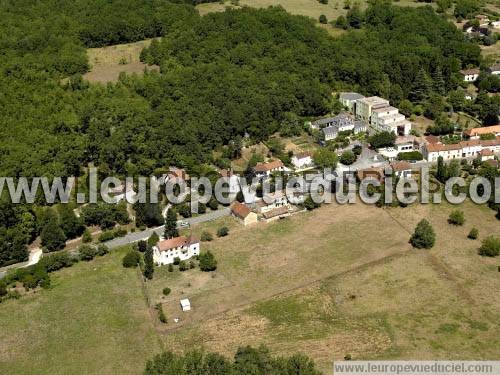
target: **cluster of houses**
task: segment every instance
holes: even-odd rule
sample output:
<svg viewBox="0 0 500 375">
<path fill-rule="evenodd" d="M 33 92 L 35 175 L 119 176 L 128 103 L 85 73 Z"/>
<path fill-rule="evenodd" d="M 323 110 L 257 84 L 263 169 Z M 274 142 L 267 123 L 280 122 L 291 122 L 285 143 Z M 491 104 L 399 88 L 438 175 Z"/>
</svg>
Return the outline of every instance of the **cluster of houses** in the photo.
<svg viewBox="0 0 500 375">
<path fill-rule="evenodd" d="M 462 29 L 465 35 L 470 38 L 484 39 L 485 38 L 500 30 L 500 21 L 494 21 L 490 20 L 488 16 L 480 14 L 475 16 L 475 19 L 465 22 Z"/>
<path fill-rule="evenodd" d="M 475 82 L 478 79 L 481 72 L 479 68 L 472 68 L 468 69 L 463 69 L 459 71 L 462 76 L 464 82 L 471 83 Z M 494 75 L 500 75 L 500 63 L 495 63 L 495 64 L 489 67 L 486 71 L 488 73 Z"/>
</svg>

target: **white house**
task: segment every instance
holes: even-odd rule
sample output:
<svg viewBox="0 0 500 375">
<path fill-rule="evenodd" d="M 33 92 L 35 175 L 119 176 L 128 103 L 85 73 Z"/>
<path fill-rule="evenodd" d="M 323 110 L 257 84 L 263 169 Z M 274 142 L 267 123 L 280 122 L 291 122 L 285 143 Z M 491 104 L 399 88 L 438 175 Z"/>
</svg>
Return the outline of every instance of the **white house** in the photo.
<svg viewBox="0 0 500 375">
<path fill-rule="evenodd" d="M 495 75 L 500 75 L 500 63 L 496 63 L 488 69 L 490 73 L 490 74 Z"/>
<path fill-rule="evenodd" d="M 219 170 L 219 176 L 224 179 L 228 186 L 228 190 L 229 194 L 237 194 L 240 190 L 239 178 L 241 178 L 236 174 L 234 174 L 232 169 L 223 169 Z"/>
<path fill-rule="evenodd" d="M 269 176 L 273 173 L 278 172 L 283 172 L 287 170 L 282 161 L 278 159 L 274 161 L 265 163 L 258 163 L 253 169 L 255 176 L 260 177 L 265 177 Z"/>
<path fill-rule="evenodd" d="M 411 164 L 405 161 L 399 161 L 401 162 L 396 162 L 389 164 L 392 169 L 395 175 L 396 176 L 400 178 L 410 178 L 412 174 L 412 169 Z"/>
<path fill-rule="evenodd" d="M 463 77 L 464 82 L 474 82 L 478 79 L 480 71 L 479 69 L 474 68 L 472 69 L 468 69 L 460 70 L 460 72 Z"/>
<path fill-rule="evenodd" d="M 156 246 L 153 247 L 153 259 L 156 264 L 161 265 L 173 264 L 175 258 L 179 258 L 181 260 L 186 260 L 191 258 L 191 257 L 199 255 L 200 251 L 200 244 L 198 240 L 191 236 L 187 237 L 185 236 L 181 236 L 170 239 L 159 241 Z"/>
<path fill-rule="evenodd" d="M 305 153 L 301 153 L 294 155 L 291 159 L 292 163 L 296 169 L 301 169 L 309 167 L 313 165 L 312 153 L 308 152 L 303 152 Z"/>
<path fill-rule="evenodd" d="M 446 161 L 455 159 L 480 157 L 483 150 L 488 150 L 494 153 L 500 152 L 500 136 L 493 140 L 477 140 L 463 141 L 456 144 L 428 144 L 423 147 L 423 155 L 428 161 L 435 162 L 440 155 L 444 161 Z"/>
<path fill-rule="evenodd" d="M 184 299 L 180 300 L 180 304 L 182 309 L 182 311 L 190 311 L 191 309 L 191 305 L 189 299 L 185 298 L 187 299 Z"/>
</svg>

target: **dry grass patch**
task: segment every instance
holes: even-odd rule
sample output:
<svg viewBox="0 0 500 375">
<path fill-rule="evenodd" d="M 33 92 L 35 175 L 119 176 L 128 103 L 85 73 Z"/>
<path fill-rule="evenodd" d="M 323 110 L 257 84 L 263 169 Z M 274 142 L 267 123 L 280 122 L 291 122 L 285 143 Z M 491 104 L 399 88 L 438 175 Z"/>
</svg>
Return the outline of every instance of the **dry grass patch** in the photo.
<svg viewBox="0 0 500 375">
<path fill-rule="evenodd" d="M 150 45 L 151 40 L 146 40 L 133 43 L 110 46 L 99 48 L 92 48 L 87 50 L 91 70 L 83 76 L 85 79 L 91 82 L 99 82 L 103 83 L 110 82 L 115 82 L 118 80 L 120 73 L 135 74 L 142 74 L 146 68 L 152 70 L 159 70 L 158 66 L 148 66 L 140 61 L 140 54 L 142 50 Z"/>
</svg>

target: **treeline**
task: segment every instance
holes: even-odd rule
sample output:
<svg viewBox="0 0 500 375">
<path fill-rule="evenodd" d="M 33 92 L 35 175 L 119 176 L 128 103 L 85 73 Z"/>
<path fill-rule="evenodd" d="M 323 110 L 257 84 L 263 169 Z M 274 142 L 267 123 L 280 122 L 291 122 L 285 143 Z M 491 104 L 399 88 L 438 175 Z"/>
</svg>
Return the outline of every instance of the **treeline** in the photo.
<svg viewBox="0 0 500 375">
<path fill-rule="evenodd" d="M 265 346 L 254 348 L 250 346 L 238 348 L 232 360 L 216 353 L 204 353 L 197 351 L 192 351 L 182 355 L 175 354 L 171 352 L 167 352 L 157 355 L 153 359 L 148 361 L 144 373 L 147 375 L 175 375 L 190 374 L 195 375 L 246 374 L 265 375 L 269 374 L 298 375 L 318 375 L 322 373 L 317 370 L 313 361 L 305 355 L 300 354 L 296 354 L 289 357 L 273 357 Z"/>
<path fill-rule="evenodd" d="M 426 101 L 433 95 L 444 95 L 459 84 L 458 69 L 480 61 L 479 47 L 465 40 L 456 28 L 428 7 L 411 9 L 374 1 L 361 16 L 361 28 L 334 40 L 310 18 L 289 15 L 281 8 L 231 10 L 200 17 L 189 2 L 153 0 L 77 0 L 70 3 L 52 0 L 18 2 L 11 0 L 1 2 L 0 47 L 0 176 L 79 176 L 84 173 L 82 167 L 92 163 L 98 167 L 101 175 L 148 175 L 170 165 L 184 167 L 190 172 L 197 171 L 203 163 L 213 163 L 213 149 L 231 149 L 246 136 L 261 140 L 278 131 L 289 132 L 291 123 L 298 124 L 306 117 L 324 115 L 337 105 L 331 95 L 331 90 L 347 88 L 391 98 L 394 104 L 408 98 L 415 102 Z M 142 52 L 142 60 L 160 65 L 161 72 L 123 78 L 115 85 L 88 85 L 79 74 L 89 69 L 85 47 L 132 41 L 159 35 L 165 36 Z M 18 206 L 0 218 L 0 265 L 26 259 L 26 244 L 42 233 L 43 227 L 30 224 L 39 218 L 32 207 Z M 82 231 L 82 225 L 98 224 L 105 229 L 124 219 L 120 212 L 103 212 L 100 207 L 89 207 L 74 223 L 71 234 L 57 215 L 48 222 L 46 248 L 59 249 L 64 240 Z M 137 216 L 144 226 L 159 220 L 156 208 L 146 207 Z M 222 153 L 224 165 L 233 153 Z"/>
</svg>

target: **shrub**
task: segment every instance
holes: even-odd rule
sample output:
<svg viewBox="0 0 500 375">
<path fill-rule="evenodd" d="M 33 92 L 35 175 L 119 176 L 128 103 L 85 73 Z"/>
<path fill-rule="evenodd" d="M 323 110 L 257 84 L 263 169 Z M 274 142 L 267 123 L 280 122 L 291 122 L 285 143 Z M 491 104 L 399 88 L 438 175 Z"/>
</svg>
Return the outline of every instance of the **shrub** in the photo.
<svg viewBox="0 0 500 375">
<path fill-rule="evenodd" d="M 0 297 L 2 297 L 6 295 L 7 295 L 8 292 L 5 283 L 0 283 Z"/>
<path fill-rule="evenodd" d="M 418 223 L 414 233 L 410 238 L 410 242 L 414 248 L 424 248 L 429 249 L 433 247 L 435 243 L 435 233 L 430 223 L 425 219 L 423 219 Z"/>
<path fill-rule="evenodd" d="M 106 245 L 102 244 L 99 244 L 97 247 L 97 255 L 99 256 L 103 256 L 109 253 L 109 249 Z"/>
<path fill-rule="evenodd" d="M 181 261 L 179 257 L 174 257 L 174 258 L 173 264 L 175 265 L 179 265 Z"/>
<path fill-rule="evenodd" d="M 211 233 L 207 231 L 204 231 L 201 235 L 201 241 L 208 242 L 213 240 L 213 237 Z"/>
<path fill-rule="evenodd" d="M 92 237 L 90 231 L 87 229 L 86 228 L 82 236 L 82 242 L 84 243 L 88 243 L 92 242 Z"/>
<path fill-rule="evenodd" d="M 189 268 L 188 263 L 185 261 L 180 261 L 179 266 L 179 270 L 183 272 L 184 271 L 188 270 Z"/>
<path fill-rule="evenodd" d="M 479 234 L 479 233 L 478 229 L 474 227 L 475 228 L 472 228 L 468 235 L 469 240 L 470 239 L 473 239 L 474 240 L 478 238 Z"/>
<path fill-rule="evenodd" d="M 500 253 L 500 238 L 492 235 L 487 237 L 483 240 L 483 241 L 478 253 L 482 256 L 497 257 Z"/>
<path fill-rule="evenodd" d="M 353 151 L 344 151 L 340 157 L 340 162 L 345 165 L 349 165 L 353 164 L 356 160 L 356 156 Z"/>
<path fill-rule="evenodd" d="M 190 269 L 194 269 L 196 266 L 195 262 L 194 261 L 190 261 L 189 263 L 189 267 Z"/>
<path fill-rule="evenodd" d="M 328 22 L 328 21 L 327 17 L 323 14 L 319 16 L 319 22 L 323 24 L 327 24 Z"/>
<path fill-rule="evenodd" d="M 421 152 L 417 151 L 411 151 L 409 152 L 404 152 L 398 153 L 397 158 L 399 160 L 423 160 L 423 155 Z"/>
<path fill-rule="evenodd" d="M 130 268 L 135 267 L 139 264 L 140 260 L 140 256 L 141 257 L 139 252 L 135 250 L 132 250 L 127 253 L 123 259 L 122 263 L 125 268 Z"/>
<path fill-rule="evenodd" d="M 463 211 L 457 210 L 455 210 L 450 213 L 450 215 L 448 221 L 451 224 L 460 226 L 464 224 L 465 220 Z"/>
<path fill-rule="evenodd" d="M 145 241 L 139 241 L 137 246 L 137 250 L 142 253 L 143 253 L 147 250 L 147 246 L 149 244 Z"/>
<path fill-rule="evenodd" d="M 217 261 L 214 256 L 210 251 L 208 251 L 199 255 L 199 265 L 201 270 L 205 272 L 208 272 L 216 270 L 217 266 Z"/>
<path fill-rule="evenodd" d="M 73 265 L 74 261 L 67 252 L 62 252 L 48 256 L 43 257 L 38 263 L 48 272 L 53 272 L 63 268 L 70 267 Z"/>
<path fill-rule="evenodd" d="M 80 260 L 87 261 L 89 261 L 93 259 L 97 254 L 97 250 L 95 247 L 88 245 L 81 245 L 78 249 Z"/>
<path fill-rule="evenodd" d="M 217 236 L 219 237 L 223 237 L 228 235 L 229 234 L 229 230 L 228 228 L 224 226 L 224 227 L 219 228 L 217 232 Z"/>
<path fill-rule="evenodd" d="M 98 238 L 99 243 L 100 242 L 104 242 L 109 241 L 115 238 L 114 231 L 110 230 L 112 231 L 105 231 L 100 234 Z"/>
<path fill-rule="evenodd" d="M 159 302 L 156 306 L 157 312 L 158 310 L 158 314 L 159 320 L 163 323 L 167 323 L 167 320 L 163 310 L 162 304 L 160 303 Z"/>
<path fill-rule="evenodd" d="M 172 264 L 169 264 L 168 267 L 168 272 L 173 272 L 174 270 L 174 268 Z"/>
<path fill-rule="evenodd" d="M 171 293 L 171 289 L 167 287 L 165 287 L 162 292 L 164 296 L 167 296 Z"/>
</svg>

